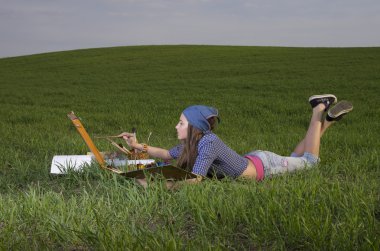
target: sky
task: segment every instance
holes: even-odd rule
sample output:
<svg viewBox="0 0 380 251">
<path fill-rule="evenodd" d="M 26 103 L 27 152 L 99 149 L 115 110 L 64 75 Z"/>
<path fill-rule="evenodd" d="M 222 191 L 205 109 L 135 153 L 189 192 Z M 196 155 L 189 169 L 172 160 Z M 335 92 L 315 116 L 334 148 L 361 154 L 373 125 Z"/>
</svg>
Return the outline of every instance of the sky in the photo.
<svg viewBox="0 0 380 251">
<path fill-rule="evenodd" d="M 0 58 L 56 51 L 90 48 L 137 45 L 189 44 L 265 46 L 320 47 L 357 47 L 380 46 L 380 0 L 0 0 Z"/>
</svg>

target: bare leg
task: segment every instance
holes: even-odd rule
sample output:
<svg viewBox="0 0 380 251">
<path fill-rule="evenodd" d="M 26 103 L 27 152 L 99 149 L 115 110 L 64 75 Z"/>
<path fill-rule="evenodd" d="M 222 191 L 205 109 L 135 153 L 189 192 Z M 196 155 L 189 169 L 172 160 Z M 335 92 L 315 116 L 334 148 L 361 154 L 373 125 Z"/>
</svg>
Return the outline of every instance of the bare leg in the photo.
<svg viewBox="0 0 380 251">
<path fill-rule="evenodd" d="M 327 107 L 323 104 L 320 104 L 313 108 L 313 113 L 305 139 L 305 152 L 308 152 L 318 157 L 319 155 L 320 142 L 322 125 L 322 121 L 321 121 L 324 110 Z"/>
<path fill-rule="evenodd" d="M 297 156 L 302 156 L 304 154 L 305 150 L 305 138 L 303 138 L 298 144 L 294 150 L 293 152 L 297 154 Z M 323 121 L 320 133 L 320 137 L 322 137 L 325 132 L 334 122 L 335 121 L 330 121 L 324 120 L 324 123 Z"/>
<path fill-rule="evenodd" d="M 313 108 L 313 113 L 308 130 L 304 139 L 301 140 L 294 150 L 294 151 L 298 156 L 302 156 L 305 151 L 311 153 L 316 156 L 319 156 L 319 152 L 320 140 L 321 137 L 327 129 L 332 123 L 327 121 L 321 122 L 321 120 L 325 106 L 324 104 L 320 104 Z"/>
<path fill-rule="evenodd" d="M 320 134 L 321 138 L 327 129 L 328 128 L 334 123 L 334 121 L 330 121 L 324 120 L 323 125 L 322 123 L 322 128 Z"/>
</svg>

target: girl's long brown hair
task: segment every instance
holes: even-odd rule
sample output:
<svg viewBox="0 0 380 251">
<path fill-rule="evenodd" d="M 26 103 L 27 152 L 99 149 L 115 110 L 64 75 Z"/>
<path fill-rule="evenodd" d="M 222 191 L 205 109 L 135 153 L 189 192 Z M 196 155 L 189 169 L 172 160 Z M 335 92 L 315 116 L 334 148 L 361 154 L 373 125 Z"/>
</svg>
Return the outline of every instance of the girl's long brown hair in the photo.
<svg viewBox="0 0 380 251">
<path fill-rule="evenodd" d="M 198 154 L 198 145 L 199 141 L 204 135 L 204 133 L 198 129 L 189 124 L 188 127 L 188 132 L 187 137 L 183 142 L 184 146 L 182 152 L 182 153 L 178 159 L 177 164 L 177 166 L 191 172 Z M 211 129 L 212 130 L 215 128 L 217 119 L 215 118 L 217 117 L 212 117 L 208 119 Z"/>
</svg>

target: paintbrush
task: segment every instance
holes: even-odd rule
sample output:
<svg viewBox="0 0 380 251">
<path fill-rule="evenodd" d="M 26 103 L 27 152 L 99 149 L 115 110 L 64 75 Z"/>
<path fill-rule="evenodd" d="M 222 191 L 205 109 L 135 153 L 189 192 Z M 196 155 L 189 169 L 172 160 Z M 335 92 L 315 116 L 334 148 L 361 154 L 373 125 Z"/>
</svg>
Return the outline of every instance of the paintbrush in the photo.
<svg viewBox="0 0 380 251">
<path fill-rule="evenodd" d="M 111 144 L 117 148 L 122 152 L 126 154 L 132 154 L 130 151 L 121 144 L 117 144 L 117 143 L 108 138 L 104 138 L 111 142 Z"/>
<path fill-rule="evenodd" d="M 149 141 L 152 134 L 152 132 L 150 132 L 148 137 L 147 140 L 147 144 L 149 144 Z"/>
<path fill-rule="evenodd" d="M 133 127 L 132 130 L 132 134 L 133 132 L 136 142 L 137 143 L 138 143 L 136 135 L 136 131 L 137 131 L 136 127 Z M 137 149 L 134 149 L 134 151 L 137 155 L 138 150 L 137 152 Z"/>
<path fill-rule="evenodd" d="M 94 138 L 106 139 L 107 138 L 120 138 L 124 137 L 119 135 L 116 135 L 112 136 L 94 136 Z"/>
</svg>

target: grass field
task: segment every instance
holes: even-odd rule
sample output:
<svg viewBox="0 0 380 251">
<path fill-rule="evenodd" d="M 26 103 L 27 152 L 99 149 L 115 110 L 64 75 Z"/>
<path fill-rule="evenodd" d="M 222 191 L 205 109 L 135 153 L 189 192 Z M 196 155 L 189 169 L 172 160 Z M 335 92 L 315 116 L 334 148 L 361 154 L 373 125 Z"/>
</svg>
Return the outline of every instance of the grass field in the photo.
<svg viewBox="0 0 380 251">
<path fill-rule="evenodd" d="M 380 250 L 380 48 L 295 48 L 261 47 L 195 46 L 138 46 L 70 51 L 0 59 L 0 250 L 202 250 Z M 168 148 L 178 144 L 174 127 L 182 110 L 190 104 L 203 104 L 218 107 L 222 121 L 216 132 L 228 145 L 241 154 L 256 149 L 268 150 L 287 156 L 306 132 L 311 112 L 307 99 L 311 94 L 334 93 L 341 100 L 350 100 L 354 105 L 354 111 L 330 129 L 322 139 L 321 162 L 317 168 L 272 178 L 261 182 L 237 180 L 208 180 L 196 186 L 184 186 L 177 191 L 167 191 L 161 182 L 154 183 L 146 190 L 123 178 L 106 173 L 94 167 L 79 174 L 74 173 L 61 177 L 49 176 L 51 159 L 54 155 L 85 154 L 88 149 L 65 114 L 73 110 L 80 118 L 91 135 L 112 135 L 137 127 L 140 141 L 145 141 L 151 131 L 150 145 Z M 97 146 L 103 151 L 114 150 L 106 141 L 96 140 Z"/>
</svg>

